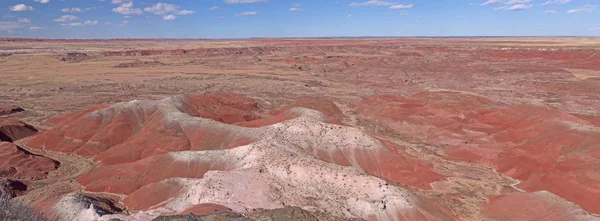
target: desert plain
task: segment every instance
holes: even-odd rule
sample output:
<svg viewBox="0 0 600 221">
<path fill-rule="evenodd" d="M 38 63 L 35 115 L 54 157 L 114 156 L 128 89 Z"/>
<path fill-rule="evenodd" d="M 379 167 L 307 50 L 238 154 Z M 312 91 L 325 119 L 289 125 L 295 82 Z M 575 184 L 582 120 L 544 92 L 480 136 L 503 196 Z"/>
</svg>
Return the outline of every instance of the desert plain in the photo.
<svg viewBox="0 0 600 221">
<path fill-rule="evenodd" d="M 164 39 L 62 40 L 0 38 L 0 192 L 55 219 L 62 220 L 443 220 L 600 220 L 600 48 L 600 38 L 396 38 L 250 39 L 214 40 Z"/>
</svg>

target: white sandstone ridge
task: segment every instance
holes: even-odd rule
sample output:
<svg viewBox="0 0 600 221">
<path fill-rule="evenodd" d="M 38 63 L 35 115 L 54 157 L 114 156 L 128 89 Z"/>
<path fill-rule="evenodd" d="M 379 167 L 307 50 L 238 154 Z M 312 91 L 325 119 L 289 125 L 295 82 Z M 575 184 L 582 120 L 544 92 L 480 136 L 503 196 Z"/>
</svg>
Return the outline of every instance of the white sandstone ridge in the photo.
<svg viewBox="0 0 600 221">
<path fill-rule="evenodd" d="M 312 212 L 321 212 L 343 218 L 359 218 L 384 221 L 411 220 L 417 217 L 429 217 L 421 212 L 419 199 L 406 189 L 387 184 L 384 180 L 367 174 L 358 159 L 368 157 L 376 167 L 380 151 L 387 151 L 386 147 L 379 141 L 355 128 L 325 123 L 323 114 L 314 110 L 303 108 L 294 108 L 289 110 L 296 118 L 258 128 L 248 128 L 222 123 L 208 119 L 190 116 L 182 111 L 183 102 L 177 96 L 159 101 L 134 101 L 115 104 L 108 108 L 90 113 L 90 115 L 113 115 L 122 110 L 133 111 L 141 128 L 149 117 L 147 113 L 157 114 L 163 119 L 167 127 L 181 127 L 184 134 L 196 128 L 225 131 L 234 136 L 252 137 L 255 141 L 247 145 L 224 150 L 186 151 L 165 153 L 173 162 L 186 163 L 190 165 L 208 165 L 219 170 L 210 170 L 201 178 L 171 178 L 147 185 L 128 195 L 129 198 L 151 196 L 157 190 L 166 186 L 172 187 L 173 195 L 167 199 L 145 211 L 138 211 L 128 215 L 105 215 L 101 217 L 87 207 L 69 205 L 70 210 L 65 217 L 74 220 L 108 220 L 115 218 L 126 220 L 148 220 L 161 215 L 172 215 L 198 204 L 207 203 L 220 204 L 242 214 L 247 213 L 254 209 L 277 209 L 288 205 L 297 206 Z M 333 160 L 342 156 L 346 158 L 347 167 L 323 161 L 323 157 Z M 59 202 L 70 202 L 67 197 Z M 194 134 L 186 134 L 188 138 Z"/>
</svg>

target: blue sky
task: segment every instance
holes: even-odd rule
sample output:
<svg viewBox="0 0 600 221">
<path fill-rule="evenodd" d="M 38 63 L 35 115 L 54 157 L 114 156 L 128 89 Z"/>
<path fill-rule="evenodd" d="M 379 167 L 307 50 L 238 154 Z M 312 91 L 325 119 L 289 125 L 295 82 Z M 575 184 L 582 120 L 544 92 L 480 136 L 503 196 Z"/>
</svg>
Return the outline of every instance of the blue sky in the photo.
<svg viewBox="0 0 600 221">
<path fill-rule="evenodd" d="M 340 36 L 553 36 L 600 36 L 600 0 L 1 0 L 0 5 L 0 36 L 8 37 L 59 38 L 236 38 L 259 37 L 317 37 Z"/>
</svg>

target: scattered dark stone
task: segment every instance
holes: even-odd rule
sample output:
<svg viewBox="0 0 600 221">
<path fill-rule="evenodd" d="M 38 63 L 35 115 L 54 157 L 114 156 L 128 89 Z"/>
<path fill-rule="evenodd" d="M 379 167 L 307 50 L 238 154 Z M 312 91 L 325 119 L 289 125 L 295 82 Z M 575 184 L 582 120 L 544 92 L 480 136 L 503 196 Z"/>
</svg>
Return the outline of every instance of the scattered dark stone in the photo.
<svg viewBox="0 0 600 221">
<path fill-rule="evenodd" d="M 236 213 L 230 212 L 224 212 L 222 213 L 211 214 L 209 215 L 203 216 L 199 216 L 192 214 L 183 215 L 165 216 L 160 216 L 152 220 L 155 221 L 252 221 L 252 220 L 241 215 Z"/>
<path fill-rule="evenodd" d="M 71 53 L 66 53 L 68 54 L 64 56 L 59 58 L 59 61 L 64 62 L 78 62 L 89 59 L 91 57 L 87 55 L 88 54 L 77 52 L 69 52 Z"/>
<path fill-rule="evenodd" d="M 143 67 L 150 67 L 161 66 L 165 65 L 165 64 L 159 61 L 143 61 L 135 60 L 137 61 L 126 63 L 121 63 L 112 67 L 119 68 L 124 68 Z"/>
<path fill-rule="evenodd" d="M 309 212 L 298 207 L 288 206 L 283 208 L 270 210 L 259 213 L 253 216 L 256 220 L 265 221 L 319 221 L 316 217 Z"/>
</svg>

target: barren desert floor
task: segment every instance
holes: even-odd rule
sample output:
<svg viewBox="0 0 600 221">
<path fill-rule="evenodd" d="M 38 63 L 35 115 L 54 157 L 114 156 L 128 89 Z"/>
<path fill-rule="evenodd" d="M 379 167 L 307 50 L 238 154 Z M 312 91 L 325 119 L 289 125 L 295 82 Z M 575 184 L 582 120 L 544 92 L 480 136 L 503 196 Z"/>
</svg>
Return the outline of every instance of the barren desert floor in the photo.
<svg viewBox="0 0 600 221">
<path fill-rule="evenodd" d="M 262 39 L 240 40 L 152 40 L 148 39 L 80 40 L 0 39 L 0 191 L 61 220 L 171 220 L 177 215 L 194 214 L 207 220 L 522 220 L 600 220 L 600 42 L 600 38 L 448 38 L 407 39 Z"/>
</svg>

